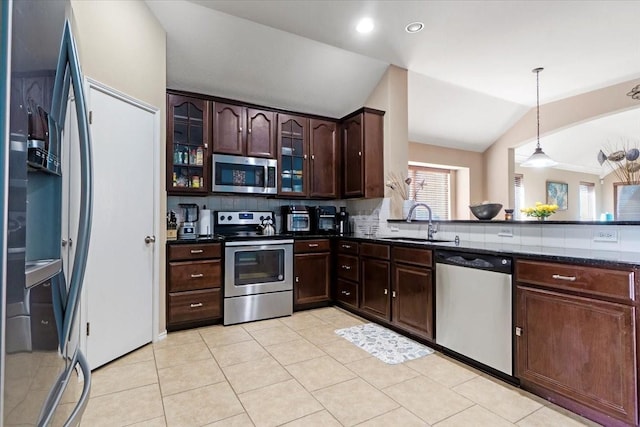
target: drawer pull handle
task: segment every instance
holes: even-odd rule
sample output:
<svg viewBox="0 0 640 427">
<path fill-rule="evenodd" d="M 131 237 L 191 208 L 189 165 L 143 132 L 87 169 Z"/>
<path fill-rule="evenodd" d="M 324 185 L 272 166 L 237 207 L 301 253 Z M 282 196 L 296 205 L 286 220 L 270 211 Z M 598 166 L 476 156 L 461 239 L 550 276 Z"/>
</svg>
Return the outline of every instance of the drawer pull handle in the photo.
<svg viewBox="0 0 640 427">
<path fill-rule="evenodd" d="M 203 303 L 199 302 L 200 303 L 197 303 L 193 304 L 195 303 L 190 304 L 190 307 L 193 308 L 198 308 L 203 306 Z"/>
<path fill-rule="evenodd" d="M 308 244 L 308 247 L 313 248 L 317 247 L 320 245 L 315 243 L 311 244 L 312 243 Z"/>
<path fill-rule="evenodd" d="M 189 251 L 191 252 L 189 253 L 194 254 L 200 254 L 204 252 L 204 250 L 200 249 L 197 250 L 193 249 Z"/>
<path fill-rule="evenodd" d="M 345 270 L 350 270 L 351 268 L 351 266 L 347 265 L 342 265 L 341 268 Z"/>
<path fill-rule="evenodd" d="M 197 273 L 199 274 L 191 274 L 191 278 L 201 278 L 205 275 L 201 273 Z"/>
<path fill-rule="evenodd" d="M 350 296 L 351 294 L 351 292 L 349 291 L 344 290 L 343 289 L 342 294 L 346 296 Z"/>
<path fill-rule="evenodd" d="M 341 244 L 342 248 L 349 249 L 351 248 L 351 245 L 342 244 L 342 246 Z"/>
<path fill-rule="evenodd" d="M 41 324 L 44 325 L 48 325 L 49 323 L 49 321 L 45 320 L 41 320 Z"/>
<path fill-rule="evenodd" d="M 559 280 L 570 281 L 572 282 L 576 280 L 576 277 L 574 276 L 566 276 L 557 274 L 553 274 L 552 277 L 554 279 Z"/>
</svg>

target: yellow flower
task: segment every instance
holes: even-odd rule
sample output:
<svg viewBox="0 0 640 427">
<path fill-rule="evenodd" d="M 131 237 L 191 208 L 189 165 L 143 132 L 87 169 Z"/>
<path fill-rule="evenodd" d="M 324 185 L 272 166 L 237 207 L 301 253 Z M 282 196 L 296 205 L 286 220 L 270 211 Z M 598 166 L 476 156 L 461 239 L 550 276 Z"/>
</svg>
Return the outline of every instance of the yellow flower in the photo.
<svg viewBox="0 0 640 427">
<path fill-rule="evenodd" d="M 559 207 L 555 204 L 544 204 L 540 202 L 536 202 L 534 207 L 527 207 L 520 209 L 520 211 L 530 217 L 545 218 L 556 212 Z"/>
</svg>

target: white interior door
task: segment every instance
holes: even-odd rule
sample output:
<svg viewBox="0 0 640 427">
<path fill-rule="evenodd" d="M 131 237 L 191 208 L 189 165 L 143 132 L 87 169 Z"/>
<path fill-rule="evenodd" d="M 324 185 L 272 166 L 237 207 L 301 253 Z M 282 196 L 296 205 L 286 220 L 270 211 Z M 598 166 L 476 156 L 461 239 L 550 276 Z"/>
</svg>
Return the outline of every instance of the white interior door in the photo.
<svg viewBox="0 0 640 427">
<path fill-rule="evenodd" d="M 88 259 L 84 282 L 85 306 L 82 310 L 89 325 L 86 340 L 86 355 L 92 370 L 151 341 L 153 336 L 154 242 L 145 242 L 146 236 L 154 236 L 157 223 L 154 206 L 154 195 L 157 187 L 154 167 L 157 157 L 157 121 L 154 112 L 133 101 L 95 85 L 89 85 L 88 106 L 91 116 L 90 129 L 93 149 L 94 179 L 93 215 Z"/>
</svg>

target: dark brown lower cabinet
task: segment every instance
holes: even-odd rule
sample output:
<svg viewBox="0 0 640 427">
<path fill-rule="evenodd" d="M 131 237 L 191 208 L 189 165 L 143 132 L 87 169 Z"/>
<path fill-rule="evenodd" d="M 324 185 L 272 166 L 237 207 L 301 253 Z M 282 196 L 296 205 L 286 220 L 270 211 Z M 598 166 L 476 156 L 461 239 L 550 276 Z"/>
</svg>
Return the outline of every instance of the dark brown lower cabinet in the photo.
<svg viewBox="0 0 640 427">
<path fill-rule="evenodd" d="M 305 253 L 295 255 L 294 268 L 294 276 L 295 280 L 294 287 L 294 304 L 297 305 L 312 303 L 329 301 L 330 297 L 330 253 Z"/>
<path fill-rule="evenodd" d="M 361 289 L 362 289 L 360 309 L 368 313 L 386 320 L 390 320 L 390 262 L 384 260 L 365 258 L 361 258 Z"/>
<path fill-rule="evenodd" d="M 638 425 L 638 401 L 636 327 L 636 307 L 628 305 L 530 287 L 519 284 L 517 288 L 517 324 L 516 335 L 517 358 L 517 375 L 523 386 L 550 400 L 606 425 Z"/>
<path fill-rule="evenodd" d="M 433 339 L 433 289 L 432 270 L 417 266 L 398 264 L 393 265 L 392 321 L 396 326 L 429 339 Z"/>
</svg>

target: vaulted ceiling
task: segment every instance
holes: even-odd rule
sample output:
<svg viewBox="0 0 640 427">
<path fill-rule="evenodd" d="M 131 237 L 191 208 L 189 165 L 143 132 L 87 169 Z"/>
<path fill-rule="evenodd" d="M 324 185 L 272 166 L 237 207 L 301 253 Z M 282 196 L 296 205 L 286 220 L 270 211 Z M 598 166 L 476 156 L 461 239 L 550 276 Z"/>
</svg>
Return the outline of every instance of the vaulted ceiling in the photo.
<svg viewBox="0 0 640 427">
<path fill-rule="evenodd" d="M 390 63 L 408 69 L 409 137 L 413 141 L 482 152 L 535 105 L 535 67 L 546 67 L 540 78 L 541 104 L 640 77 L 640 48 L 637 18 L 640 14 L 640 1 L 417 1 L 245 0 L 241 1 L 195 0 L 145 0 L 167 32 L 167 75 L 169 87 L 211 94 L 310 113 L 339 117 L 363 105 Z M 357 21 L 366 15 L 376 23 L 373 32 L 365 36 L 354 31 Z M 404 26 L 413 21 L 423 21 L 425 29 L 416 35 L 407 33 Z M 640 119 L 631 117 L 639 126 L 630 128 L 640 137 Z"/>
</svg>

